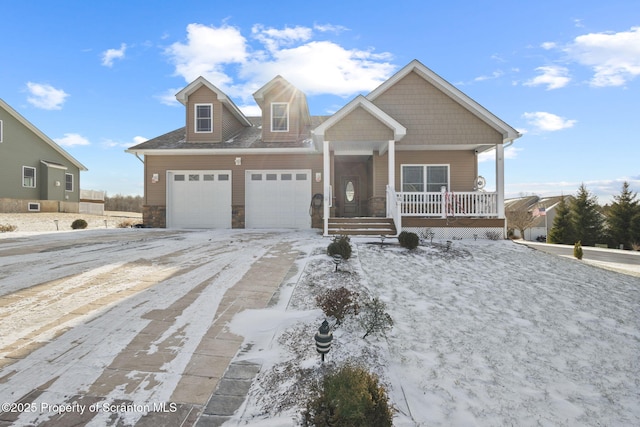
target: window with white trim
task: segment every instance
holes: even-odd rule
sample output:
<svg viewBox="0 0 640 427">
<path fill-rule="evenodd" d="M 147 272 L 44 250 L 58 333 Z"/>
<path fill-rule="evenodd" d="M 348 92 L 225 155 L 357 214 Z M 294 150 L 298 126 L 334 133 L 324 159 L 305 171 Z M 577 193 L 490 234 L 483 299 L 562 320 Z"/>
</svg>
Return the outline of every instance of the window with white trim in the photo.
<svg viewBox="0 0 640 427">
<path fill-rule="evenodd" d="M 195 104 L 195 133 L 211 133 L 213 130 L 213 104 Z"/>
<path fill-rule="evenodd" d="M 271 104 L 271 132 L 287 132 L 289 129 L 289 105 L 290 104 L 286 103 L 275 102 Z"/>
<path fill-rule="evenodd" d="M 449 165 L 402 165 L 402 192 L 440 192 L 442 187 L 449 189 Z"/>
<path fill-rule="evenodd" d="M 23 187 L 34 188 L 36 187 L 36 169 L 32 167 L 24 166 L 22 168 L 22 177 Z"/>
<path fill-rule="evenodd" d="M 74 183 L 73 174 L 67 173 L 65 173 L 65 191 L 70 192 L 74 191 Z"/>
</svg>

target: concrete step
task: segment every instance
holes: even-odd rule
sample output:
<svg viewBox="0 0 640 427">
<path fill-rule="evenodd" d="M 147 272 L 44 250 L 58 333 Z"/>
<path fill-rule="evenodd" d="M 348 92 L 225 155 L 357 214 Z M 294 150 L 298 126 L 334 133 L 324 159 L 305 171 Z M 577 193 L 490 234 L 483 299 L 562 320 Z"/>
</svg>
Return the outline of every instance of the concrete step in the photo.
<svg viewBox="0 0 640 427">
<path fill-rule="evenodd" d="M 395 236 L 397 233 L 392 219 L 387 218 L 367 217 L 362 218 L 330 218 L 328 226 L 328 234 L 333 235 L 342 235 L 359 236 L 357 235 L 369 236 L 376 235 Z"/>
</svg>

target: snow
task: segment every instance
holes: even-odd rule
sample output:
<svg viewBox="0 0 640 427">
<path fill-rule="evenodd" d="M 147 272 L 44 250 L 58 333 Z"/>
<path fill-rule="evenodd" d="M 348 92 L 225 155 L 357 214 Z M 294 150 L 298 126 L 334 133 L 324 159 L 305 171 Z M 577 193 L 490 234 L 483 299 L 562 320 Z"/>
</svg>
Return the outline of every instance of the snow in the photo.
<svg viewBox="0 0 640 427">
<path fill-rule="evenodd" d="M 0 256 L 0 295 L 19 295 L 13 303 L 1 306 L 0 347 L 28 336 L 43 344 L 30 355 L 0 370 L 0 401 L 10 402 L 49 381 L 53 381 L 35 402 L 62 403 L 87 392 L 119 353 L 150 321 L 143 316 L 151 310 L 163 310 L 197 284 L 209 283 L 147 352 L 179 347 L 156 374 L 132 373 L 131 385 L 107 391 L 107 401 L 168 402 L 197 344 L 209 326 L 223 295 L 276 241 L 289 241 L 300 253 L 294 274 L 283 283 L 277 303 L 265 309 L 240 311 L 228 325 L 230 331 L 245 337 L 238 359 L 259 362 L 262 367 L 243 406 L 228 424 L 267 427 L 296 425 L 309 387 L 325 372 L 347 362 L 362 364 L 380 377 L 395 408 L 394 426 L 482 425 L 640 425 L 640 279 L 575 260 L 549 255 L 506 241 L 456 240 L 448 251 L 444 242 L 425 243 L 412 252 L 401 248 L 390 239 L 381 245 L 378 239 L 352 239 L 353 257 L 336 268 L 325 252 L 329 241 L 313 232 L 238 230 L 216 231 L 94 230 L 55 233 L 55 239 L 69 240 L 69 246 L 46 257 L 41 254 Z M 342 285 L 366 298 L 379 297 L 386 305 L 395 325 L 386 335 L 362 338 L 363 332 L 355 316 L 333 330 L 334 342 L 324 365 L 315 350 L 313 337 L 325 316 L 315 303 L 315 296 Z M 53 235 L 35 231 L 0 234 L 0 250 L 19 250 L 26 244 L 47 248 Z M 29 293 L 34 283 L 54 285 L 48 292 L 54 303 L 38 308 Z M 124 425 L 136 423 L 141 414 L 126 411 L 118 420 Z M 84 239 L 101 241 L 100 250 L 85 251 L 80 243 Z M 46 417 L 27 414 L 22 414 L 21 422 L 43 422 Z M 82 312 L 82 308 L 97 300 L 103 305 L 97 310 Z M 93 419 L 94 426 L 109 421 L 108 412 Z M 128 292 L 128 298 L 110 300 L 112 292 Z M 62 313 L 77 313 L 54 325 L 50 324 Z"/>
</svg>

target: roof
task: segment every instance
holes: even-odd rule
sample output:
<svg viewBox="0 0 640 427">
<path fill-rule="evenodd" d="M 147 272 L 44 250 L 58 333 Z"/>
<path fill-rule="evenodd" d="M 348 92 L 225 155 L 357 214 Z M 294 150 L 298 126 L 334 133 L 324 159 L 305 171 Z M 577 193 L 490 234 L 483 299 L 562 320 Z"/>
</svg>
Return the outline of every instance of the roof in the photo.
<svg viewBox="0 0 640 427">
<path fill-rule="evenodd" d="M 4 100 L 0 99 L 0 107 L 2 108 L 42 140 L 60 154 L 81 171 L 87 171 L 87 168 L 51 139 L 10 106 Z"/>
<path fill-rule="evenodd" d="M 394 75 L 379 86 L 366 96 L 368 100 L 373 101 L 382 94 L 411 72 L 415 72 L 427 81 L 436 87 L 458 103 L 497 131 L 502 134 L 504 143 L 509 142 L 518 138 L 522 135 L 512 127 L 490 112 L 485 108 L 417 60 L 413 60 Z"/>
<path fill-rule="evenodd" d="M 190 150 L 197 150 L 198 154 L 228 154 L 236 150 L 246 152 L 251 149 L 260 150 L 276 153 L 284 151 L 311 150 L 315 151 L 312 145 L 310 129 L 327 120 L 328 116 L 311 116 L 311 126 L 305 131 L 297 141 L 291 142 L 266 143 L 262 141 L 261 117 L 247 117 L 252 126 L 244 128 L 238 133 L 226 141 L 219 143 L 208 143 L 186 142 L 186 128 L 182 127 L 127 149 L 125 152 L 143 154 L 148 150 L 153 150 L 153 155 L 164 154 L 174 154 L 178 153 L 185 154 Z"/>
</svg>

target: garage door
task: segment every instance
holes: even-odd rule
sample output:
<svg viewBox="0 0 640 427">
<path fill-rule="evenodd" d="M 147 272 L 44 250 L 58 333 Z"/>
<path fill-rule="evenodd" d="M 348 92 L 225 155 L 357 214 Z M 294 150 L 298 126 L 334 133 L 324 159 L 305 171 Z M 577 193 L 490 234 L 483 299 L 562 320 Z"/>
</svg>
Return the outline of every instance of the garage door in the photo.
<svg viewBox="0 0 640 427">
<path fill-rule="evenodd" d="M 231 171 L 197 170 L 185 170 L 181 171 L 167 171 L 167 227 L 172 228 L 231 228 Z"/>
<path fill-rule="evenodd" d="M 311 227 L 311 219 L 309 213 L 309 209 L 311 198 L 311 170 L 256 170 L 254 171 L 246 171 L 245 217 L 246 228 L 285 228 L 306 229 Z"/>
</svg>

